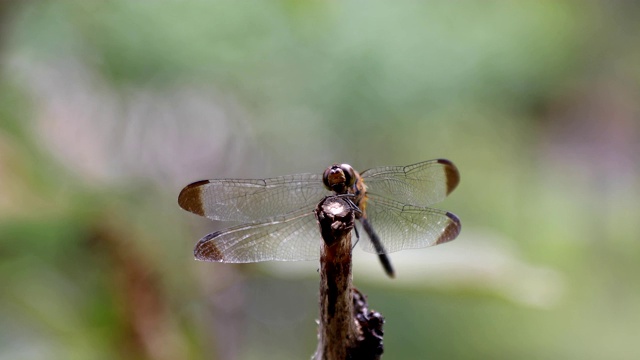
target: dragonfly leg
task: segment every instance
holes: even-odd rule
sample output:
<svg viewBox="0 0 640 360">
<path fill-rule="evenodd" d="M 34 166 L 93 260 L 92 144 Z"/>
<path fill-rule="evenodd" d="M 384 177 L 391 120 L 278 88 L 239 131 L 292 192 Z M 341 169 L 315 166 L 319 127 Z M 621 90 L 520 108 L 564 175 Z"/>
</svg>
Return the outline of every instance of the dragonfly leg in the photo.
<svg viewBox="0 0 640 360">
<path fill-rule="evenodd" d="M 352 250 L 353 250 L 359 241 L 360 238 L 359 233 L 356 226 L 355 225 L 353 229 L 354 231 L 356 236 L 356 240 L 353 245 L 351 249 Z"/>
<path fill-rule="evenodd" d="M 352 211 L 353 210 L 356 214 L 356 218 L 360 218 L 362 214 L 362 212 L 358 206 L 352 201 L 352 198 L 356 198 L 354 194 L 337 194 L 339 195 L 334 195 L 336 196 L 344 199 L 349 205 Z M 356 236 L 356 240 L 353 244 L 351 250 L 353 250 L 359 241 L 360 238 L 359 233 L 356 226 L 355 225 L 353 229 L 354 231 Z"/>
<path fill-rule="evenodd" d="M 347 193 L 348 194 L 343 194 L 333 195 L 342 198 L 347 201 L 347 202 L 352 210 L 356 213 L 356 217 L 361 217 L 362 213 L 361 209 L 354 203 L 352 199 L 354 199 L 356 195 Z"/>
</svg>

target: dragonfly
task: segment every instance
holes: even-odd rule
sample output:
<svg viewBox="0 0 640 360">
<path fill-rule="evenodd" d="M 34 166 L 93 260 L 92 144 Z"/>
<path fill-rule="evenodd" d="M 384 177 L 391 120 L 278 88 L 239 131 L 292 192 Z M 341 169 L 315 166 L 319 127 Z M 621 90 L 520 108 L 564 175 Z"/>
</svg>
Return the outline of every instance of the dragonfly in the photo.
<svg viewBox="0 0 640 360">
<path fill-rule="evenodd" d="M 375 167 L 358 173 L 349 164 L 333 164 L 321 174 L 306 173 L 263 179 L 220 179 L 196 181 L 183 188 L 178 197 L 178 205 L 185 210 L 212 220 L 237 222 L 241 224 L 207 234 L 197 242 L 194 251 L 195 260 L 228 263 L 249 263 L 267 261 L 319 260 L 322 242 L 314 212 L 316 206 L 325 196 L 347 196 L 356 207 L 356 238 L 364 230 L 368 237 L 358 241 L 366 252 L 377 254 L 386 273 L 391 277 L 396 276 L 387 254 L 402 250 L 428 247 L 454 240 L 461 231 L 461 221 L 451 212 L 428 207 L 445 199 L 458 186 L 460 179 L 459 171 L 451 161 L 444 159 L 434 159 L 407 166 L 387 166 Z"/>
</svg>

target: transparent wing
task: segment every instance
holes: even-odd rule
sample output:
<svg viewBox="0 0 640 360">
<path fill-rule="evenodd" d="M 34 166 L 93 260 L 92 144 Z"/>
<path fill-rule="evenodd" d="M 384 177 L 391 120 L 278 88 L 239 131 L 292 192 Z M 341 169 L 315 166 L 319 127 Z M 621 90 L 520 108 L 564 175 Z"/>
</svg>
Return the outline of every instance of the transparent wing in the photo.
<svg viewBox="0 0 640 360">
<path fill-rule="evenodd" d="M 252 223 L 235 226 L 227 229 L 209 234 L 200 240 L 196 245 L 194 252 L 195 258 L 199 260 L 228 263 L 243 263 L 267 261 L 271 260 L 284 261 L 311 260 L 319 259 L 322 240 L 314 214 L 312 209 L 307 209 L 276 217 L 264 222 Z"/>
<path fill-rule="evenodd" d="M 459 219 L 452 213 L 436 209 L 407 205 L 385 198 L 372 198 L 367 202 L 366 215 L 373 229 L 376 233 L 385 249 L 388 253 L 406 249 L 421 248 L 443 243 L 455 239 L 460 232 L 461 226 Z M 366 241 L 359 241 L 366 252 L 378 253 L 369 239 L 365 235 Z"/>
<path fill-rule="evenodd" d="M 226 179 L 222 180 L 205 180 L 196 182 L 186 186 L 181 192 L 178 198 L 179 205 L 184 209 L 198 215 L 205 216 L 213 220 L 247 222 L 270 218 L 300 209 L 313 209 L 324 196 L 331 194 L 324 187 L 321 175 L 313 174 L 297 174 L 267 179 L 245 180 Z"/>
<path fill-rule="evenodd" d="M 386 197 L 404 203 L 422 206 L 427 206 L 442 201 L 458 185 L 460 177 L 457 169 L 453 163 L 444 159 L 435 159 L 407 166 L 394 166 L 378 167 L 366 170 L 361 175 L 367 188 L 368 193 Z"/>
</svg>

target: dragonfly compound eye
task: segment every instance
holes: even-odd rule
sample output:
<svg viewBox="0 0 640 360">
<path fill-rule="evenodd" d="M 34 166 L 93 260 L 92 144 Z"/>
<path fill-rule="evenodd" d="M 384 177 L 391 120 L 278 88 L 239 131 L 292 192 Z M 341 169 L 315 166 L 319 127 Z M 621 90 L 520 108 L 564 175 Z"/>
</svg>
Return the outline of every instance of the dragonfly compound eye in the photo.
<svg viewBox="0 0 640 360">
<path fill-rule="evenodd" d="M 328 190 L 334 191 L 338 193 L 344 193 L 348 187 L 354 186 L 355 178 L 355 174 L 353 168 L 349 165 L 344 164 L 340 165 L 335 164 L 324 171 L 323 176 L 323 182 L 325 186 Z"/>
<path fill-rule="evenodd" d="M 355 171 L 350 165 L 346 164 L 342 164 L 338 167 L 343 171 L 345 178 L 345 182 L 347 187 L 351 187 L 354 185 L 356 178 Z"/>
</svg>

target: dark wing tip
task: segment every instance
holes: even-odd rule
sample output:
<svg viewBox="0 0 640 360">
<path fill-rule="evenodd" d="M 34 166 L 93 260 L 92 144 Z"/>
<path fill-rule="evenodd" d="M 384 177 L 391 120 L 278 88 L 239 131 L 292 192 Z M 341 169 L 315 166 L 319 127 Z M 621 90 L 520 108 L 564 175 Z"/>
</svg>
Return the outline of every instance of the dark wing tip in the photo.
<svg viewBox="0 0 640 360">
<path fill-rule="evenodd" d="M 446 216 L 451 220 L 445 228 L 443 232 L 438 239 L 435 244 L 439 244 L 447 242 L 455 239 L 459 234 L 461 230 L 461 223 L 458 217 L 454 213 L 446 212 Z"/>
<path fill-rule="evenodd" d="M 447 195 L 451 193 L 458 185 L 460 181 L 460 175 L 458 170 L 456 166 L 450 161 L 446 159 L 438 159 L 437 162 L 443 165 L 445 173 L 447 188 Z"/>
<path fill-rule="evenodd" d="M 223 254 L 217 246 L 214 239 L 222 233 L 218 231 L 209 234 L 199 240 L 194 249 L 194 256 L 196 260 L 214 262 L 223 262 Z"/>
<path fill-rule="evenodd" d="M 198 215 L 204 216 L 204 209 L 202 199 L 202 186 L 209 183 L 209 180 L 202 180 L 190 184 L 183 188 L 178 197 L 178 202 L 179 206 L 185 210 L 189 211 Z"/>
</svg>

